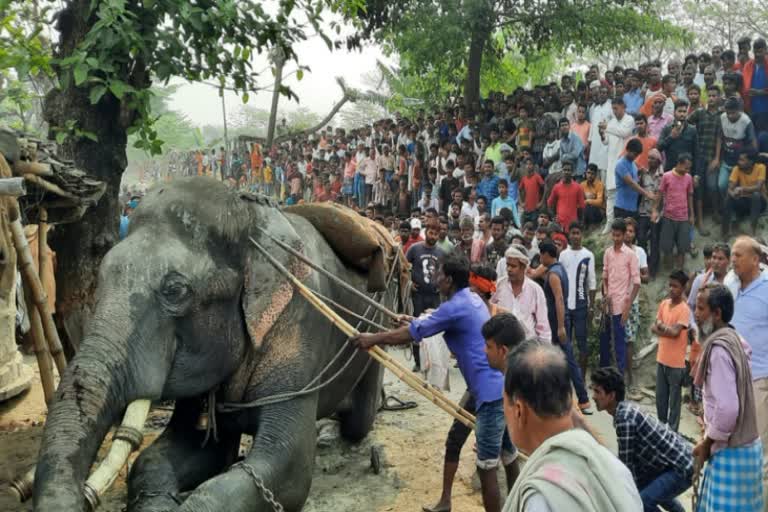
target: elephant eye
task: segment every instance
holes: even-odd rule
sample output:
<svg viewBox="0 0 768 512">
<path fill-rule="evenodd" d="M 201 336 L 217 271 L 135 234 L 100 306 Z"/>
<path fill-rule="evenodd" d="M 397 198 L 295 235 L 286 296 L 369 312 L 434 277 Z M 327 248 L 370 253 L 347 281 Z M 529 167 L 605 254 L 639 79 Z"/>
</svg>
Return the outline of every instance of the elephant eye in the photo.
<svg viewBox="0 0 768 512">
<path fill-rule="evenodd" d="M 169 304 L 177 304 L 184 301 L 191 293 L 191 289 L 186 278 L 182 275 L 176 272 L 172 272 L 166 276 L 159 291 L 163 301 Z"/>
</svg>

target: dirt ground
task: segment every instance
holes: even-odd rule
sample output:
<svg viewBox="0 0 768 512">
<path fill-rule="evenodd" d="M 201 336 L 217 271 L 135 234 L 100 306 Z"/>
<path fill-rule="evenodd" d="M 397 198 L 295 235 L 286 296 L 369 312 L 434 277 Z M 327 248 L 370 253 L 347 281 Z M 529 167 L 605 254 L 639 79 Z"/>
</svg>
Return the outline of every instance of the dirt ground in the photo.
<svg viewBox="0 0 768 512">
<path fill-rule="evenodd" d="M 374 431 L 367 439 L 358 445 L 352 445 L 332 436 L 328 447 L 318 447 L 314 470 L 313 486 L 304 511 L 309 512 L 345 511 L 351 510 L 419 512 L 422 506 L 434 504 L 440 493 L 444 439 L 451 422 L 450 417 L 388 373 L 385 378 L 386 392 L 403 400 L 414 401 L 419 405 L 414 409 L 398 412 L 382 411 L 378 416 Z M 8 481 L 34 463 L 40 443 L 45 409 L 38 377 L 31 390 L 22 396 L 0 405 L 0 458 L 3 462 L 0 468 L 0 511 L 31 511 L 31 502 L 19 504 L 9 492 Z M 474 475 L 474 461 L 470 438 L 465 448 L 453 492 L 453 510 L 465 512 L 482 512 L 481 498 Z M 101 510 L 107 512 L 125 511 L 125 477 L 128 471 L 124 468 L 118 481 L 103 500 Z M 605 413 L 597 413 L 587 419 L 609 449 L 616 450 L 616 445 L 610 417 Z M 145 443 L 150 443 L 160 432 L 168 415 L 166 409 L 153 410 L 146 429 Z M 681 431 L 690 438 L 697 438 L 699 430 L 694 419 L 684 407 Z M 458 401 L 465 388 L 458 369 L 451 370 L 451 398 Z M 380 470 L 377 475 L 372 468 L 372 448 L 380 455 Z M 688 492 L 682 500 L 687 509 L 691 506 Z M 646 398 L 644 405 L 652 410 L 653 402 Z M 34 359 L 27 357 L 25 361 L 33 367 Z M 403 352 L 399 350 L 395 353 L 402 359 Z M 334 429 L 327 420 L 325 428 Z M 102 450 L 102 455 L 108 444 L 108 440 Z"/>
</svg>

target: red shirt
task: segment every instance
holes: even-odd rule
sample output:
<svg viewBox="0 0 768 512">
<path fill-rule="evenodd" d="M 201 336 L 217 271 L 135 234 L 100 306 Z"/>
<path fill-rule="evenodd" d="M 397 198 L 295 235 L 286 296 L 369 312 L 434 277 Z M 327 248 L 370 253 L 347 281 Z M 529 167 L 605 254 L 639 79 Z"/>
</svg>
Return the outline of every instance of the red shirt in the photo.
<svg viewBox="0 0 768 512">
<path fill-rule="evenodd" d="M 531 212 L 536 210 L 541 199 L 542 189 L 544 185 L 544 181 L 540 174 L 534 172 L 532 176 L 526 175 L 520 179 L 519 187 L 525 191 L 524 208 L 524 212 Z"/>
<path fill-rule="evenodd" d="M 411 234 L 403 245 L 403 253 L 405 254 L 407 253 L 409 248 L 415 243 L 424 241 L 423 237 L 419 235 L 417 238 L 413 238 Z"/>
<path fill-rule="evenodd" d="M 548 201 L 550 207 L 554 206 L 556 201 L 556 217 L 557 221 L 564 230 L 568 230 L 571 223 L 578 220 L 578 209 L 583 209 L 585 206 L 585 196 L 582 187 L 573 180 L 569 185 L 561 181 L 554 186 Z"/>
</svg>

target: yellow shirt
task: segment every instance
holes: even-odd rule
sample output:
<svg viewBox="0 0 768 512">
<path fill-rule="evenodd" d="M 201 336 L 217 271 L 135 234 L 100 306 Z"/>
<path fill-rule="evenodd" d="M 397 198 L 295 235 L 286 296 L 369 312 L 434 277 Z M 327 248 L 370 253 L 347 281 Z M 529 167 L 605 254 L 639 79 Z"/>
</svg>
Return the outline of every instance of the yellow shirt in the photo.
<svg viewBox="0 0 768 512">
<path fill-rule="evenodd" d="M 762 188 L 761 192 L 765 194 L 766 168 L 764 164 L 756 163 L 754 165 L 751 173 L 745 173 L 736 165 L 732 170 L 729 181 L 739 187 L 750 187 L 755 185 L 759 182 L 762 181 L 764 185 Z"/>
<path fill-rule="evenodd" d="M 586 180 L 581 182 L 581 186 L 587 199 L 585 199 L 585 203 L 592 206 L 605 209 L 604 198 L 604 185 L 599 179 L 595 179 L 591 187 Z M 595 197 L 589 198 L 592 193 Z"/>
<path fill-rule="evenodd" d="M 271 184 L 273 181 L 273 172 L 270 166 L 268 166 L 268 165 L 264 167 L 263 172 L 264 183 Z"/>
</svg>

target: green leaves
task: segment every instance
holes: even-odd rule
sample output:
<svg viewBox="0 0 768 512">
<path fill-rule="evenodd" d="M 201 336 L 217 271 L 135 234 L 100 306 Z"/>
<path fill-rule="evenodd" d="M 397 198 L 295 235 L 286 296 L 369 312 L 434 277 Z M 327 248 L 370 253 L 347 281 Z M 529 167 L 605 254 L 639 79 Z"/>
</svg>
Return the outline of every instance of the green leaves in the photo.
<svg viewBox="0 0 768 512">
<path fill-rule="evenodd" d="M 103 85 L 98 85 L 93 87 L 90 91 L 89 95 L 89 99 L 92 105 L 96 105 L 107 91 L 107 87 Z"/>
</svg>

